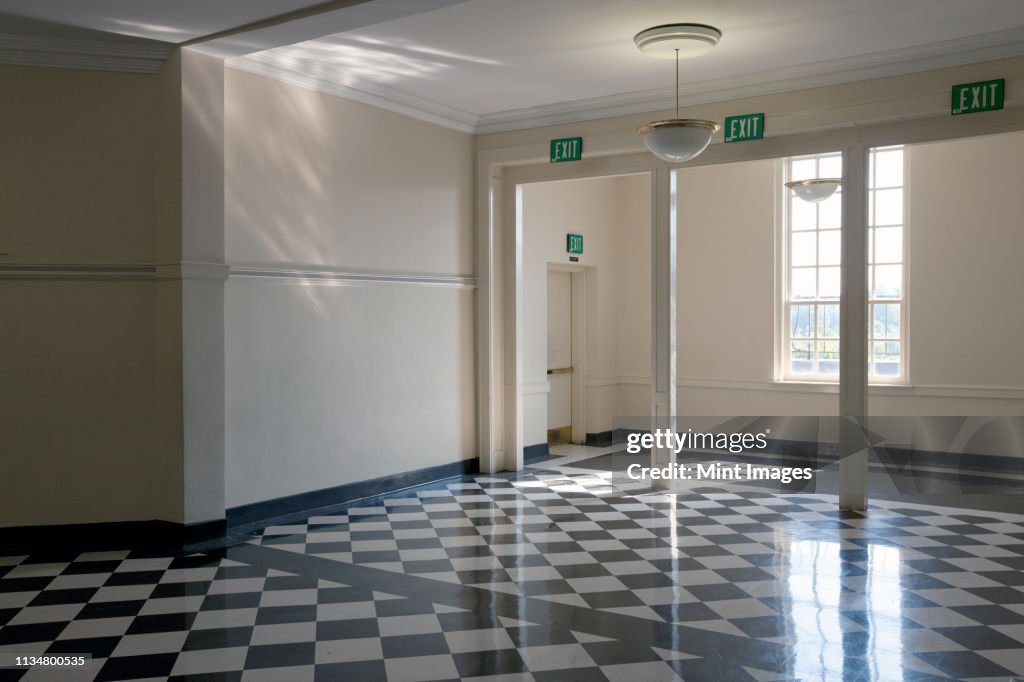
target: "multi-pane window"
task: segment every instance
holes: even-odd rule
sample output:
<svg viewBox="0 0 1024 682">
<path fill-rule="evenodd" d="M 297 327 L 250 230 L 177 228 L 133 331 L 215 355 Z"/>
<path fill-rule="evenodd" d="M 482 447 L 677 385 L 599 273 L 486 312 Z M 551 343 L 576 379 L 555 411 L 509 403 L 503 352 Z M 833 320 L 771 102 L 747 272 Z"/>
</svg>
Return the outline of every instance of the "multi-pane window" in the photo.
<svg viewBox="0 0 1024 682">
<path fill-rule="evenodd" d="M 839 305 L 841 274 L 841 188 L 826 201 L 814 203 L 803 200 L 787 190 L 786 232 L 787 292 L 786 319 L 786 379 L 825 379 L 839 377 Z M 787 179 L 837 178 L 842 176 L 842 156 L 837 153 L 787 159 L 786 164 Z"/>
<path fill-rule="evenodd" d="M 841 284 L 841 189 L 823 202 L 811 203 L 786 190 L 783 378 L 791 380 L 835 381 L 839 373 L 839 303 Z M 903 348 L 903 150 L 900 146 L 871 150 L 869 188 L 869 277 L 870 323 L 869 372 L 872 380 L 893 381 L 904 377 Z M 837 178 L 842 177 L 842 158 L 839 152 L 786 159 L 785 167 L 786 179 Z"/>
<path fill-rule="evenodd" d="M 869 237 L 869 351 L 870 375 L 879 380 L 898 380 L 904 377 L 903 342 L 905 336 L 903 327 L 904 311 L 904 147 L 887 147 L 871 149 L 869 169 L 869 211 L 868 215 Z"/>
</svg>

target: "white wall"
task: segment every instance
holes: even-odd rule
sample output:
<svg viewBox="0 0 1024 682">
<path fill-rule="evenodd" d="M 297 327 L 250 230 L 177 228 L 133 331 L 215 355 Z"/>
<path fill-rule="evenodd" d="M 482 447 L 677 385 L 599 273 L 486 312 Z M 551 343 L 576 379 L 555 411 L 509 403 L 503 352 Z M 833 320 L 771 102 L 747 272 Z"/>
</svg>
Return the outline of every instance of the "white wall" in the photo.
<svg viewBox="0 0 1024 682">
<path fill-rule="evenodd" d="M 231 507 L 475 457 L 474 294 L 471 286 L 381 283 L 333 285 L 294 278 L 231 277 L 226 294 L 227 506 Z M 226 249 L 228 262 L 296 271 L 371 272 L 390 277 L 413 274 L 471 277 L 473 271 L 472 194 L 472 137 L 375 108 L 230 69 L 226 77 Z"/>
<path fill-rule="evenodd" d="M 624 370 L 649 372 L 649 340 L 650 290 L 649 277 L 636 270 L 643 264 L 650 269 L 650 178 L 646 175 L 629 175 L 579 180 L 527 184 L 523 186 L 524 445 L 546 443 L 547 417 L 547 273 L 549 264 L 570 265 L 566 251 L 566 233 L 583 234 L 584 252 L 576 265 L 586 268 L 586 294 L 589 326 L 586 341 L 586 433 L 596 433 L 612 429 L 612 417 L 621 414 L 620 378 Z M 620 339 L 640 344 L 620 353 Z M 641 414 L 649 412 L 649 395 Z"/>
</svg>

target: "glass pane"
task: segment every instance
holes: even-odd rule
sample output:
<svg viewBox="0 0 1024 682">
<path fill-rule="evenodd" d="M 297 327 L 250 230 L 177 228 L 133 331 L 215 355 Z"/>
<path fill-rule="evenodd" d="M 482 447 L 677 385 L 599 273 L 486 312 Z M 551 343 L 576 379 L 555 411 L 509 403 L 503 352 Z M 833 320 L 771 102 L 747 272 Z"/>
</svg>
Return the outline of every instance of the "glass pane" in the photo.
<svg viewBox="0 0 1024 682">
<path fill-rule="evenodd" d="M 819 203 L 819 229 L 837 229 L 841 227 L 841 217 L 842 195 L 840 190 L 824 201 Z"/>
<path fill-rule="evenodd" d="M 873 153 L 875 187 L 898 187 L 903 185 L 903 150 L 898 150 Z"/>
<path fill-rule="evenodd" d="M 902 227 L 887 227 L 885 228 L 873 228 L 871 231 L 874 243 L 874 263 L 900 263 L 902 259 L 902 237 L 903 231 Z"/>
<path fill-rule="evenodd" d="M 902 265 L 879 265 L 873 267 L 874 273 L 874 286 L 872 296 L 879 299 L 896 298 L 901 298 L 902 294 Z"/>
<path fill-rule="evenodd" d="M 841 178 L 842 174 L 842 159 L 841 155 L 829 156 L 831 157 L 822 158 L 819 162 L 819 177 L 824 178 Z"/>
<path fill-rule="evenodd" d="M 874 304 L 873 311 L 872 338 L 881 339 L 900 339 L 900 304 Z"/>
<path fill-rule="evenodd" d="M 874 225 L 899 225 L 903 223 L 903 189 L 891 189 L 889 190 L 879 190 L 874 192 Z"/>
<path fill-rule="evenodd" d="M 816 205 L 793 196 L 790 202 L 790 211 L 791 227 L 793 231 L 812 230 L 817 227 L 817 214 Z"/>
<path fill-rule="evenodd" d="M 818 367 L 818 373 L 825 375 L 837 375 L 839 372 L 839 341 L 818 341 L 818 354 L 819 358 Z"/>
<path fill-rule="evenodd" d="M 818 232 L 818 263 L 821 265 L 839 265 L 841 261 L 841 232 L 838 230 L 830 230 Z"/>
<path fill-rule="evenodd" d="M 793 373 L 802 374 L 809 374 L 813 372 L 813 341 L 791 341 L 790 369 Z"/>
<path fill-rule="evenodd" d="M 840 279 L 841 267 L 822 267 L 819 272 L 819 298 L 839 298 L 840 294 Z"/>
<path fill-rule="evenodd" d="M 873 360 L 871 369 L 874 375 L 882 377 L 895 377 L 900 375 L 900 343 L 892 341 L 873 342 Z"/>
<path fill-rule="evenodd" d="M 814 305 L 791 305 L 791 337 L 798 338 L 809 338 L 813 337 L 814 322 Z"/>
<path fill-rule="evenodd" d="M 818 336 L 824 338 L 839 338 L 839 305 L 819 305 Z"/>
<path fill-rule="evenodd" d="M 790 180 L 802 180 L 816 178 L 816 166 L 814 157 L 807 159 L 801 159 L 792 161 L 790 169 Z"/>
<path fill-rule="evenodd" d="M 815 268 L 793 268 L 791 271 L 791 298 L 796 299 L 813 299 L 816 295 L 816 289 Z"/>
<path fill-rule="evenodd" d="M 816 235 L 814 231 L 810 232 L 794 233 L 792 237 L 791 265 L 798 267 L 801 266 L 812 266 L 816 264 Z"/>
</svg>

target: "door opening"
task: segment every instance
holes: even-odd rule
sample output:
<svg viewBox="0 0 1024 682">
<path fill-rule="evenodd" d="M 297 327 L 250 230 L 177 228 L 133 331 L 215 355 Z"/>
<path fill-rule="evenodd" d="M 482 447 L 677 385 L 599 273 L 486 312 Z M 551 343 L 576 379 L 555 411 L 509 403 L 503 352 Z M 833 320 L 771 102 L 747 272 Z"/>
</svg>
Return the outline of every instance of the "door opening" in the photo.
<svg viewBox="0 0 1024 682">
<path fill-rule="evenodd" d="M 572 390 L 573 368 L 572 337 L 572 276 L 571 272 L 549 270 L 547 274 L 547 374 L 549 389 L 547 408 L 547 443 L 552 444 L 568 443 L 572 441 L 573 411 Z"/>
</svg>

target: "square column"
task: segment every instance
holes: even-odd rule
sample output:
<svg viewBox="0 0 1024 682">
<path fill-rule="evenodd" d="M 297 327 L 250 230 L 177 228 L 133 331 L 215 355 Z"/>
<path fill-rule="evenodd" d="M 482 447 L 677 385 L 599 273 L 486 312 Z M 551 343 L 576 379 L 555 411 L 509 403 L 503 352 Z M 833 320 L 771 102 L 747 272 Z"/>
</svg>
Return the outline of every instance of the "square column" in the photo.
<svg viewBox="0 0 1024 682">
<path fill-rule="evenodd" d="M 868 339 L 868 234 L 867 223 L 868 149 L 862 145 L 852 145 L 844 150 L 842 206 L 842 261 L 840 311 L 840 366 L 839 389 L 840 437 L 839 489 L 840 508 L 852 510 L 864 510 L 867 503 L 867 475 L 868 453 L 863 431 L 867 409 L 868 369 L 867 349 Z"/>
<path fill-rule="evenodd" d="M 652 279 L 651 380 L 652 429 L 674 429 L 677 410 L 676 342 L 677 334 L 677 213 L 675 184 L 678 176 L 665 165 L 659 165 L 652 175 Z M 662 447 L 651 450 L 651 467 L 662 468 L 675 464 L 675 449 Z M 658 479 L 653 481 L 654 487 L 665 488 L 671 487 L 671 481 Z"/>
</svg>

